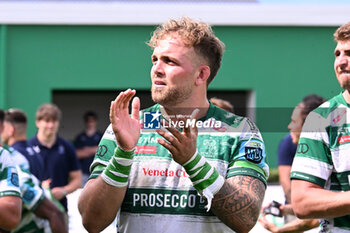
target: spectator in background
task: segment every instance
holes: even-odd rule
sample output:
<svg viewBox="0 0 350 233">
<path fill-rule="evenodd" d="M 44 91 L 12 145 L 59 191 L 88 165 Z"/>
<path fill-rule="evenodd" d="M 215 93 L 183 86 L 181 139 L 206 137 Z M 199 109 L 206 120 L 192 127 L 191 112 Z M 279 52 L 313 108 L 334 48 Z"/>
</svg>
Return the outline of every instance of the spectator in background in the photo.
<svg viewBox="0 0 350 233">
<path fill-rule="evenodd" d="M 97 130 L 97 125 L 98 117 L 96 113 L 92 111 L 89 111 L 85 113 L 83 118 L 85 126 L 85 130 L 75 137 L 74 143 L 76 150 L 77 156 L 79 160 L 82 171 L 83 179 L 83 184 L 85 184 L 89 177 L 90 173 L 89 169 L 92 162 L 98 146 L 99 142 L 102 137 L 102 133 Z"/>
<path fill-rule="evenodd" d="M 291 167 L 297 147 L 297 143 L 293 143 L 292 135 L 291 131 L 282 139 L 279 145 L 278 150 L 277 157 L 277 161 L 279 177 L 279 182 L 281 185 L 283 189 L 285 196 L 285 201 L 286 205 L 291 203 L 290 194 L 290 178 L 289 178 Z M 292 114 L 292 119 L 290 125 L 289 123 L 289 127 L 292 124 L 293 120 L 293 116 Z"/>
<path fill-rule="evenodd" d="M 2 138 L 3 142 L 10 146 L 25 156 L 29 163 L 30 167 L 30 172 L 34 175 L 41 181 L 43 180 L 43 176 L 44 168 L 43 160 L 38 153 L 35 152 L 32 147 L 28 145 L 26 136 L 27 120 L 26 114 L 22 110 L 18 109 L 10 109 L 5 112 L 4 125 L 4 129 L 2 134 Z"/>
<path fill-rule="evenodd" d="M 291 117 L 291 121 L 288 127 L 290 131 L 289 137 L 285 137 L 281 144 L 278 151 L 278 162 L 279 180 L 284 192 L 286 200 L 285 204 L 279 207 L 282 214 L 285 218 L 285 225 L 279 227 L 263 218 L 260 218 L 259 221 L 264 227 L 272 232 L 299 232 L 311 229 L 320 225 L 317 219 L 302 220 L 295 217 L 291 204 L 291 187 L 290 174 L 293 160 L 297 147 L 292 147 L 291 143 L 296 146 L 299 140 L 301 131 L 306 118 L 309 113 L 323 103 L 325 99 L 318 95 L 312 94 L 303 98 L 301 102 L 294 109 Z"/>
<path fill-rule="evenodd" d="M 215 105 L 229 112 L 234 112 L 234 108 L 232 104 L 229 101 L 217 98 L 218 97 L 213 97 L 208 100 L 213 103 Z"/>
<path fill-rule="evenodd" d="M 38 109 L 36 113 L 36 125 L 38 129 L 37 134 L 27 142 L 40 154 L 44 162 L 44 176 L 43 187 L 50 187 L 53 195 L 64 207 L 68 212 L 66 195 L 73 192 L 81 186 L 82 180 L 82 176 L 78 160 L 75 151 L 75 149 L 72 144 L 59 136 L 58 135 L 59 124 L 61 117 L 61 111 L 55 104 L 43 104 Z"/>
<path fill-rule="evenodd" d="M 278 171 L 279 177 L 279 182 L 282 187 L 285 197 L 285 204 L 291 204 L 291 191 L 290 172 L 292 164 L 297 147 L 297 143 L 293 143 L 292 134 L 290 131 L 280 142 L 278 149 L 277 158 Z M 288 223 L 296 218 L 294 214 L 286 214 L 284 217 L 284 223 Z M 289 125 L 289 126 L 292 125 L 293 119 L 295 117 L 292 113 L 291 121 Z"/>
<path fill-rule="evenodd" d="M 12 232 L 41 232 L 64 233 L 68 233 L 68 228 L 66 227 L 64 215 L 53 202 L 49 200 L 44 191 L 40 186 L 40 182 L 29 170 L 30 165 L 27 159 L 20 153 L 11 147 L 6 147 L 3 153 L 9 152 L 9 156 L 17 170 L 18 183 L 22 199 L 22 211 L 20 215 L 20 221 L 19 223 Z M 2 139 L 7 138 L 3 140 L 5 143 L 9 140 L 8 134 L 11 130 L 11 125 L 6 120 L 9 115 L 8 110 L 4 115 L 0 114 L 0 134 Z M 0 190 L 2 189 L 2 185 L 6 186 L 5 182 L 1 182 Z M 11 175 L 11 182 L 13 178 L 13 175 Z M 4 110 L 0 110 L 2 114 Z M 2 208 L 0 212 L 4 211 Z"/>
<path fill-rule="evenodd" d="M 291 186 L 290 175 L 292 164 L 297 147 L 298 142 L 300 135 L 301 129 L 306 117 L 312 110 L 316 108 L 323 103 L 325 99 L 319 95 L 311 94 L 312 95 L 305 96 L 299 104 L 295 107 L 291 116 L 291 121 L 288 127 L 290 133 L 281 143 L 278 152 L 278 163 L 279 181 L 283 189 L 285 196 L 286 201 L 285 204 L 291 204 Z M 294 214 L 292 215 L 285 215 L 285 222 L 288 222 L 296 218 Z"/>
</svg>

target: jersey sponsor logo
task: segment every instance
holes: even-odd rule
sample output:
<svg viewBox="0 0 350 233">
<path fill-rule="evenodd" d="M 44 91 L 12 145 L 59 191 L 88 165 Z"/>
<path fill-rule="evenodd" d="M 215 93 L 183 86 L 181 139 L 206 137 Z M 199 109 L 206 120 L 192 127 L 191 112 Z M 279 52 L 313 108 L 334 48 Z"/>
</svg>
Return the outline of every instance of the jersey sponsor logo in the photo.
<svg viewBox="0 0 350 233">
<path fill-rule="evenodd" d="M 263 157 L 262 152 L 263 152 L 261 148 L 253 147 L 246 146 L 245 149 L 245 158 L 249 161 L 259 164 L 262 161 Z"/>
<path fill-rule="evenodd" d="M 104 145 L 99 145 L 97 149 L 96 154 L 97 156 L 102 157 L 106 154 L 108 150 L 106 146 Z"/>
<path fill-rule="evenodd" d="M 161 128 L 160 117 L 161 115 L 159 111 L 155 112 L 144 112 L 143 115 L 143 129 L 159 129 Z"/>
<path fill-rule="evenodd" d="M 338 138 L 338 143 L 340 144 L 348 142 L 350 142 L 350 135 L 345 135 Z"/>
<path fill-rule="evenodd" d="M 133 196 L 133 206 L 136 207 L 138 206 L 143 207 L 152 207 L 175 208 L 195 208 L 197 200 L 200 196 L 193 194 L 186 195 L 186 194 L 177 195 L 179 194 L 170 194 L 156 193 L 158 194 L 152 193 L 134 193 Z"/>
<path fill-rule="evenodd" d="M 253 139 L 262 140 L 262 138 L 259 132 L 255 132 L 257 133 L 247 133 L 243 134 L 243 136 L 241 135 L 239 139 L 242 140 L 249 140 Z"/>
<path fill-rule="evenodd" d="M 228 128 L 223 126 L 219 127 L 216 127 L 214 124 L 213 129 L 219 132 L 225 132 L 229 129 Z"/>
<path fill-rule="evenodd" d="M 40 153 L 40 147 L 38 146 L 34 146 L 33 148 L 36 153 Z"/>
<path fill-rule="evenodd" d="M 184 170 L 180 169 L 175 170 L 163 169 L 158 169 L 142 168 L 142 170 L 145 176 L 152 176 L 156 177 L 160 176 L 171 177 L 188 177 L 187 173 Z"/>
<path fill-rule="evenodd" d="M 262 143 L 254 141 L 249 141 L 248 143 L 247 141 L 246 147 L 249 147 L 262 148 Z"/>
<path fill-rule="evenodd" d="M 334 122 L 332 123 L 336 123 L 335 124 L 339 122 L 346 113 L 347 112 L 346 109 L 346 108 L 342 110 L 338 115 L 334 117 L 332 121 Z"/>
<path fill-rule="evenodd" d="M 114 136 L 114 133 L 112 129 L 111 128 L 107 128 L 105 132 L 108 136 L 109 135 Z"/>
<path fill-rule="evenodd" d="M 19 187 L 19 177 L 17 173 L 12 173 L 10 178 L 10 182 L 13 186 L 18 187 Z"/>
<path fill-rule="evenodd" d="M 208 216 L 214 216 L 211 211 L 207 212 L 205 208 L 206 202 L 203 198 L 199 196 L 196 190 L 187 190 L 165 189 L 132 188 L 128 188 L 121 208 L 122 212 L 127 212 L 141 214 L 139 213 L 158 214 L 173 214 L 175 213 L 179 215 Z"/>
<path fill-rule="evenodd" d="M 297 153 L 305 154 L 306 153 L 309 151 L 309 147 L 307 143 L 299 143 L 297 146 Z"/>
<path fill-rule="evenodd" d="M 139 141 L 141 145 L 142 144 L 157 144 L 158 142 L 157 143 L 157 138 L 155 137 L 149 137 L 145 136 L 147 137 L 140 137 Z"/>
<path fill-rule="evenodd" d="M 157 150 L 157 146 L 136 146 L 135 151 L 135 153 L 141 153 L 148 154 L 146 153 L 151 154 L 155 154 Z"/>
<path fill-rule="evenodd" d="M 202 145 L 203 143 L 203 148 L 200 153 L 201 155 L 208 156 L 212 156 L 219 153 L 218 152 L 217 141 L 213 140 L 215 139 L 209 138 L 211 139 L 204 139 Z"/>
<path fill-rule="evenodd" d="M 23 196 L 23 200 L 28 203 L 29 203 L 34 199 L 35 195 L 35 194 L 34 190 L 33 190 L 29 188 L 24 192 Z"/>
</svg>

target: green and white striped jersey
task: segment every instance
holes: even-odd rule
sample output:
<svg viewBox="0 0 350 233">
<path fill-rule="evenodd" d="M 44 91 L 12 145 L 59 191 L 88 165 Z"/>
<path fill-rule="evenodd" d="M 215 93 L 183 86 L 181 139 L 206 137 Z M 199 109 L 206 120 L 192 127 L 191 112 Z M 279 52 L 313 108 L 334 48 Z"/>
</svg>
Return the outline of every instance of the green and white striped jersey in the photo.
<svg viewBox="0 0 350 233">
<path fill-rule="evenodd" d="M 10 153 L 6 150 L 4 148 L 0 147 L 0 197 L 7 196 L 16 196 L 20 197 L 21 196 L 20 192 L 19 183 L 18 172 L 16 167 L 11 158 L 11 157 Z"/>
<path fill-rule="evenodd" d="M 10 152 L 11 159 L 12 159 L 18 171 L 19 183 L 20 190 L 22 198 L 22 215 L 21 220 L 18 226 L 11 232 L 14 233 L 37 232 L 47 233 L 51 233 L 51 231 L 48 220 L 39 217 L 34 214 L 34 212 L 42 202 L 44 200 L 45 194 L 43 190 L 40 185 L 40 181 L 36 177 L 30 173 L 29 166 L 29 162 L 22 154 L 10 147 L 6 149 Z"/>
<path fill-rule="evenodd" d="M 143 114 L 151 112 L 161 112 L 161 106 L 157 104 L 142 111 L 140 115 L 141 121 L 141 135 L 138 141 L 129 177 L 128 188 L 121 208 L 117 231 L 122 232 L 187 233 L 199 232 L 204 233 L 214 233 L 233 232 L 210 211 L 208 213 L 204 207 L 206 203 L 198 194 L 183 167 L 173 160 L 169 151 L 157 142 L 158 135 L 155 130 L 145 129 Z M 255 125 L 246 118 L 240 117 L 225 111 L 211 104 L 206 117 L 199 120 L 203 123 L 198 125 L 211 125 L 206 123 L 211 121 L 215 123 L 213 127 L 199 129 L 197 144 L 198 153 L 203 156 L 225 179 L 237 175 L 247 175 L 255 177 L 266 183 L 269 168 L 265 161 L 265 147 L 259 131 Z M 117 145 L 112 128 L 108 126 L 100 143 L 94 160 L 90 168 L 92 172 L 90 178 L 95 178 L 100 175 L 113 155 Z"/>
<path fill-rule="evenodd" d="M 291 175 L 291 179 L 299 179 L 308 181 L 316 184 L 328 190 L 339 191 L 350 191 L 350 110 L 350 105 L 346 103 L 341 93 L 339 94 L 323 104 L 309 114 L 305 121 L 292 167 Z M 350 215 L 332 219 L 321 219 L 320 223 L 321 232 L 350 232 Z"/>
</svg>

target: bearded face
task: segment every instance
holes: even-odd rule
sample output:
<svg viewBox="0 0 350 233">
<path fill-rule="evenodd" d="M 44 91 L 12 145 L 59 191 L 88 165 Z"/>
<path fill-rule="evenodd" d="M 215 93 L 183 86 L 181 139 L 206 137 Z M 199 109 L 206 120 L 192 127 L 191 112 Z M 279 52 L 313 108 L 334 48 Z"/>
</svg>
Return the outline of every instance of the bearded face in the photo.
<svg viewBox="0 0 350 233">
<path fill-rule="evenodd" d="M 179 104 L 189 99 L 193 93 L 197 67 L 194 61 L 198 60 L 197 55 L 192 47 L 185 46 L 179 37 L 168 36 L 164 39 L 159 41 L 152 54 L 152 61 L 153 65 L 151 70 L 152 88 L 152 100 L 162 105 L 166 105 L 170 106 Z"/>
</svg>

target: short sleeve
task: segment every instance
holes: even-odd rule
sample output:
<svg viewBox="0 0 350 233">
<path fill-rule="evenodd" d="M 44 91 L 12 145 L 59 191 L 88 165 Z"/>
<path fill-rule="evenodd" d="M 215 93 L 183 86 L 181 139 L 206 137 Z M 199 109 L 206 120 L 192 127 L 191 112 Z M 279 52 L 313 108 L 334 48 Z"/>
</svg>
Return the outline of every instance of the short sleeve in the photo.
<svg viewBox="0 0 350 233">
<path fill-rule="evenodd" d="M 291 179 L 299 179 L 308 181 L 316 184 L 322 187 L 324 187 L 327 181 L 330 177 L 332 173 L 333 167 L 331 160 L 331 153 L 327 143 L 329 143 L 328 135 L 323 125 L 327 124 L 321 116 L 314 112 L 311 112 L 306 119 L 303 128 L 300 139 L 298 145 L 298 149 L 295 156 L 292 167 L 291 175 Z"/>
<path fill-rule="evenodd" d="M 227 178 L 231 177 L 235 175 L 246 175 L 255 177 L 259 179 L 266 185 L 266 181 L 269 174 L 269 168 L 266 162 L 266 158 L 265 147 L 262 137 L 258 129 L 255 124 L 248 119 L 241 123 L 243 123 L 240 134 L 236 139 L 238 141 L 237 146 L 233 148 L 233 160 L 230 164 L 228 169 Z"/>
<path fill-rule="evenodd" d="M 40 188 L 39 182 L 36 177 L 26 171 L 23 170 L 19 168 L 19 174 L 20 184 L 22 196 L 23 208 L 29 210 L 29 211 L 33 211 L 38 207 L 45 197 L 44 193 L 41 187 Z"/>
<path fill-rule="evenodd" d="M 111 125 L 109 125 L 102 137 L 95 155 L 94 160 L 91 165 L 90 168 L 91 173 L 90 178 L 95 178 L 101 174 L 103 170 L 107 165 L 109 161 L 112 157 L 117 146 L 114 133 Z"/>
<path fill-rule="evenodd" d="M 10 156 L 9 152 L 1 148 L 0 151 L 0 197 L 5 196 L 21 196 L 19 185 L 19 181 L 18 170 L 16 166 L 14 164 Z"/>
</svg>

